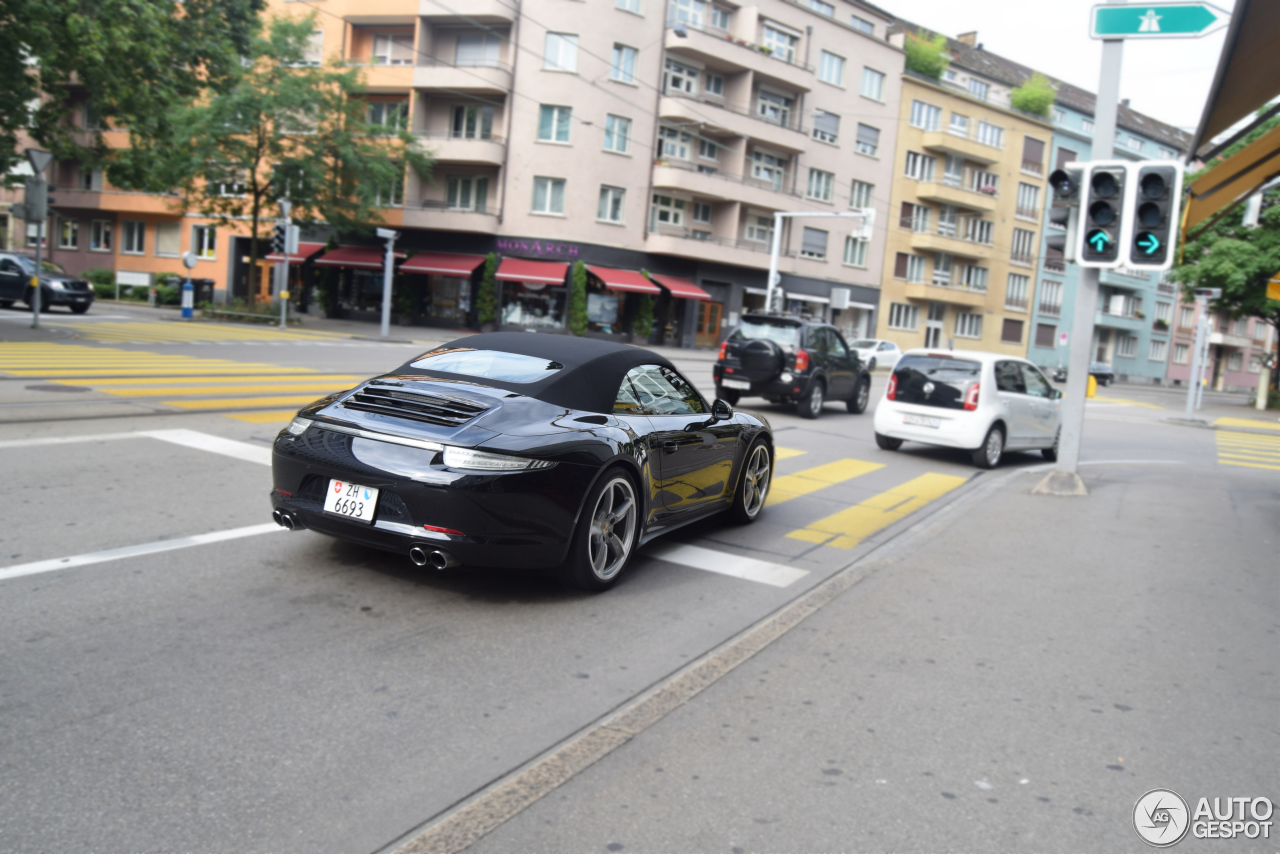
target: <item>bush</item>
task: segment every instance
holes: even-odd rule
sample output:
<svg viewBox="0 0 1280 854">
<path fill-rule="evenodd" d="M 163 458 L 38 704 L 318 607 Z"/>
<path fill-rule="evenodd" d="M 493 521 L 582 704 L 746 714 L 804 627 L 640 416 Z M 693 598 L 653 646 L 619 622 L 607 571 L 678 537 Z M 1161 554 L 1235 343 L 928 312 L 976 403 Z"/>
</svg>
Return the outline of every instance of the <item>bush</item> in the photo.
<svg viewBox="0 0 1280 854">
<path fill-rule="evenodd" d="M 97 299 L 115 299 L 116 289 L 114 282 L 103 283 L 95 282 L 91 282 L 93 290 Z"/>
<path fill-rule="evenodd" d="M 1267 408 L 1270 409 L 1280 410 L 1280 389 L 1272 389 L 1268 391 L 1268 397 Z"/>
<path fill-rule="evenodd" d="M 946 37 L 938 33 L 932 40 L 924 38 L 923 31 L 917 34 L 906 34 L 904 48 L 906 53 L 905 64 L 907 69 L 934 79 L 939 79 L 950 63 Z"/>
<path fill-rule="evenodd" d="M 580 261 L 575 263 L 572 274 L 568 305 L 568 326 L 573 335 L 581 337 L 587 333 L 589 326 L 589 320 L 587 304 L 587 274 L 585 265 Z"/>
<path fill-rule="evenodd" d="M 640 298 L 632 329 L 634 335 L 640 343 L 647 342 L 652 330 L 654 322 L 654 302 L 652 296 L 644 293 Z"/>
<path fill-rule="evenodd" d="M 495 289 L 495 275 L 498 264 L 496 253 L 488 253 L 479 285 L 479 291 L 476 301 L 478 322 L 482 324 L 493 323 L 497 318 L 498 304 Z"/>
<path fill-rule="evenodd" d="M 181 286 L 167 285 L 161 285 L 157 287 L 157 294 L 156 303 L 159 305 L 181 305 Z"/>
<path fill-rule="evenodd" d="M 1030 79 L 1020 86 L 1011 91 L 1011 103 L 1013 107 L 1024 112 L 1044 117 L 1049 117 L 1056 98 L 1056 91 L 1048 78 L 1036 71 Z"/>
</svg>

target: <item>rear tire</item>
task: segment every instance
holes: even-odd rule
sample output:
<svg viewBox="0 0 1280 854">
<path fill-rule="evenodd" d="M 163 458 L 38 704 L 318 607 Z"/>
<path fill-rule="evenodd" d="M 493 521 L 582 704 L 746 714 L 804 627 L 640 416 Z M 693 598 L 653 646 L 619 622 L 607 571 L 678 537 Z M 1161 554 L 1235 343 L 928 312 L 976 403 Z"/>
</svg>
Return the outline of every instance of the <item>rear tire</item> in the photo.
<svg viewBox="0 0 1280 854">
<path fill-rule="evenodd" d="M 807 419 L 816 419 L 821 415 L 823 405 L 825 401 L 825 390 L 823 384 L 820 380 L 815 380 L 811 385 L 807 393 L 797 402 L 797 411 L 800 416 Z"/>
<path fill-rule="evenodd" d="M 573 533 L 568 556 L 561 568 L 563 581 L 584 590 L 596 592 L 607 590 L 614 585 L 629 561 L 636 541 L 639 528 L 640 511 L 633 479 L 622 469 L 615 467 L 606 472 L 591 490 L 584 505 L 584 511 Z"/>
<path fill-rule="evenodd" d="M 869 403 L 870 391 L 870 377 L 864 377 L 858 383 L 853 397 L 846 401 L 847 411 L 852 414 L 861 414 L 865 412 Z"/>
<path fill-rule="evenodd" d="M 895 451 L 899 449 L 903 444 L 903 440 L 886 436 L 882 434 L 876 433 L 875 438 L 877 446 L 882 450 Z"/>
<path fill-rule="evenodd" d="M 756 439 L 748 451 L 738 485 L 735 491 L 730 513 L 734 521 L 740 524 L 749 524 L 758 517 L 766 501 L 772 473 L 772 460 L 769 446 L 761 439 Z"/>
<path fill-rule="evenodd" d="M 981 446 L 971 452 L 974 465 L 984 469 L 992 469 L 999 463 L 1003 453 L 1005 438 L 1002 428 L 994 424 L 989 430 Z"/>
<path fill-rule="evenodd" d="M 0 308 L 8 308 L 12 306 L 14 302 L 14 300 L 5 299 L 0 301 Z"/>
</svg>

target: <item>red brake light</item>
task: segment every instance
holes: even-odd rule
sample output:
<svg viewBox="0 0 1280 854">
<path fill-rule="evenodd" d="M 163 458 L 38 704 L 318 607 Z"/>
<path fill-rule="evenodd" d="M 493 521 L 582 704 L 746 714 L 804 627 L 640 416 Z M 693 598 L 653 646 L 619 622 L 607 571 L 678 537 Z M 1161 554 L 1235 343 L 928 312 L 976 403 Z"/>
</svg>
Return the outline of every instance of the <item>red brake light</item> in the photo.
<svg viewBox="0 0 1280 854">
<path fill-rule="evenodd" d="M 457 530 L 444 527 L 441 527 L 424 524 L 424 529 L 431 531 L 453 535 L 462 536 L 466 535 L 462 532 Z"/>
<path fill-rule="evenodd" d="M 728 343 L 727 340 L 720 345 L 718 359 L 722 361 L 726 358 L 727 346 Z"/>
<path fill-rule="evenodd" d="M 273 492 L 280 495 L 284 497 L 291 498 L 293 497 L 293 493 L 289 491 L 279 488 L 274 488 Z"/>
<path fill-rule="evenodd" d="M 964 403 L 964 409 L 967 411 L 973 411 L 977 409 L 978 405 L 980 384 L 976 383 L 967 391 Z"/>
<path fill-rule="evenodd" d="M 809 355 L 804 349 L 797 349 L 794 362 L 794 370 L 797 372 L 802 372 L 808 369 L 810 360 Z"/>
<path fill-rule="evenodd" d="M 897 378 L 896 374 L 891 374 L 886 393 L 886 398 L 889 400 L 896 400 L 896 394 Z"/>
</svg>

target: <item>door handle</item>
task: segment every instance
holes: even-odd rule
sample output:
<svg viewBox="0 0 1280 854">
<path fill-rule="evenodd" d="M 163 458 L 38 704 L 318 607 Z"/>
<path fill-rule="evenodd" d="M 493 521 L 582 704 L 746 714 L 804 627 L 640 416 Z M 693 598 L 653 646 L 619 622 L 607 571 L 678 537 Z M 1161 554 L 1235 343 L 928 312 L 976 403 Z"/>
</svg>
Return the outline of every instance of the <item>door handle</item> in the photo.
<svg viewBox="0 0 1280 854">
<path fill-rule="evenodd" d="M 674 441 L 666 441 L 661 444 L 664 454 L 671 454 L 675 453 L 678 447 L 678 443 Z"/>
</svg>

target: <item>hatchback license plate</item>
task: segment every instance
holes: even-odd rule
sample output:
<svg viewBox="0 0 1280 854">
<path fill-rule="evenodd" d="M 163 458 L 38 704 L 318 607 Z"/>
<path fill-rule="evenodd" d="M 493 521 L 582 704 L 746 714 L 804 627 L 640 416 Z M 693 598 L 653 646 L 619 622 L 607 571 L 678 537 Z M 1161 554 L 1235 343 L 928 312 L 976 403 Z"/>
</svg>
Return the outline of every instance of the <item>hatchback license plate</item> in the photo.
<svg viewBox="0 0 1280 854">
<path fill-rule="evenodd" d="M 927 427 L 936 429 L 940 427 L 941 419 L 908 414 L 904 416 L 904 423 L 907 425 Z"/>
<path fill-rule="evenodd" d="M 721 383 L 725 388 L 742 389 L 750 389 L 751 382 L 727 378 L 722 380 Z"/>
<path fill-rule="evenodd" d="M 379 493 L 378 489 L 339 480 L 330 479 L 323 510 L 330 513 L 370 523 L 374 522 L 374 513 Z"/>
</svg>

